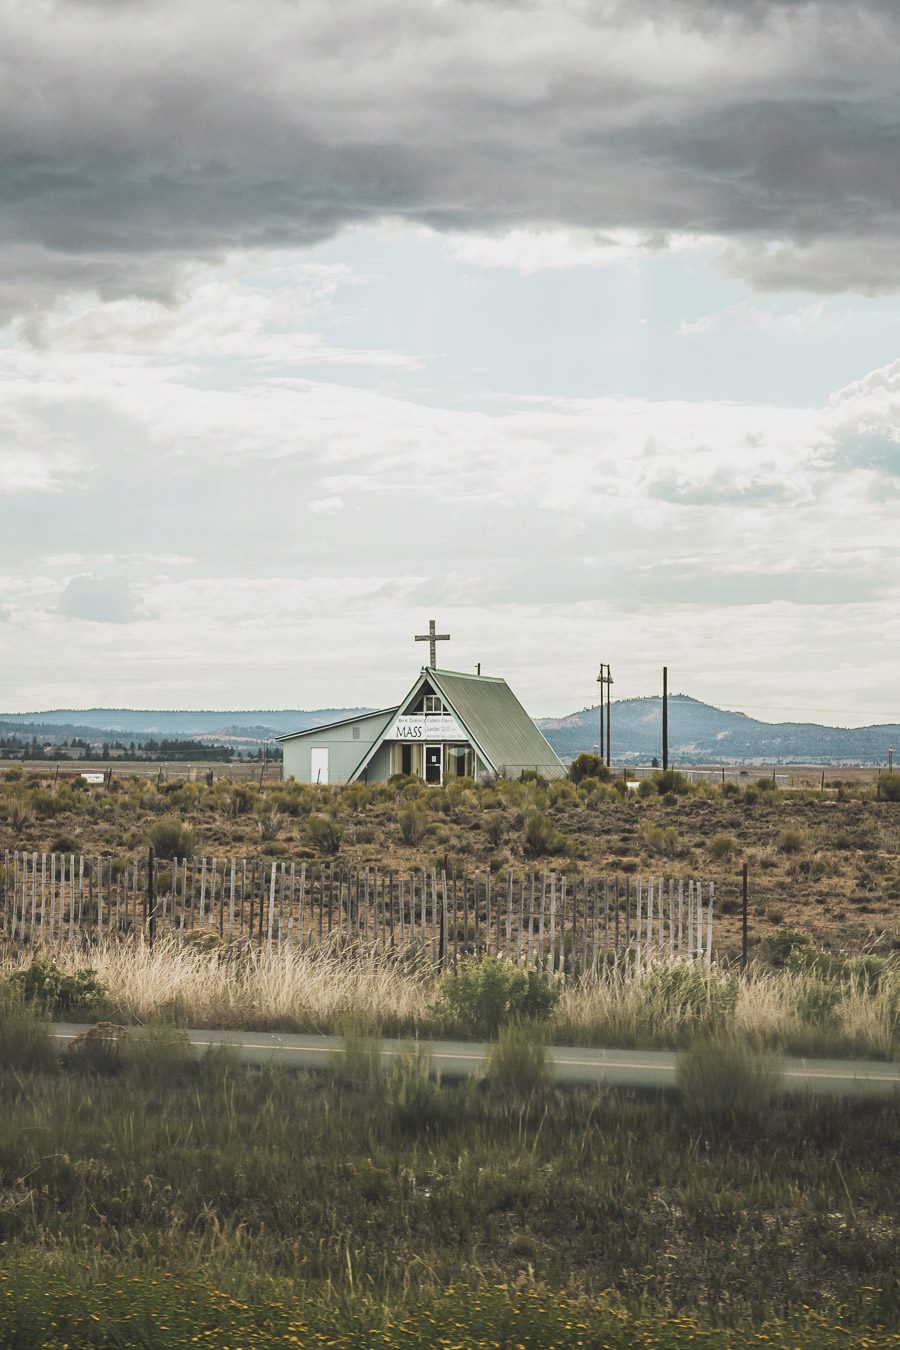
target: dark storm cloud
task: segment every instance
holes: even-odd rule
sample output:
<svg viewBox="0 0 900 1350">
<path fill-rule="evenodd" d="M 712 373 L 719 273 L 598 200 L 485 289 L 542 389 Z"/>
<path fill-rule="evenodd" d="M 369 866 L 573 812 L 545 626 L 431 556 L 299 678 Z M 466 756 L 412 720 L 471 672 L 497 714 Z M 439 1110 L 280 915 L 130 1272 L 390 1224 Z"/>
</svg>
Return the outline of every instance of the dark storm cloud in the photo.
<svg viewBox="0 0 900 1350">
<path fill-rule="evenodd" d="M 608 5 L 401 0 L 303 0 L 194 1 L 146 0 L 139 6 L 72 0 L 23 6 L 6 1 L 0 16 L 0 304 L 41 303 L 45 292 L 94 284 L 103 294 L 157 293 L 173 285 L 178 263 L 234 247 L 305 246 L 354 223 L 391 216 L 458 231 L 566 225 L 692 231 L 730 236 L 726 267 L 763 287 L 883 290 L 897 287 L 898 267 L 866 265 L 867 247 L 884 257 L 900 216 L 894 53 L 900 36 L 900 7 L 877 0 L 755 0 L 642 0 Z M 769 242 L 786 244 L 773 262 Z"/>
</svg>

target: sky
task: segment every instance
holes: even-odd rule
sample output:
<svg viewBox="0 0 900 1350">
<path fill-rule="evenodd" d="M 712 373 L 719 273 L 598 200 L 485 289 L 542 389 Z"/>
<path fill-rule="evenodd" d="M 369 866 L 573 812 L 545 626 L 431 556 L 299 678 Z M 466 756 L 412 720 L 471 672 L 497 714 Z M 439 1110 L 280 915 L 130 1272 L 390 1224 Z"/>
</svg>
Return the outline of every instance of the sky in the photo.
<svg viewBox="0 0 900 1350">
<path fill-rule="evenodd" d="M 412 640 L 437 619 L 440 665 L 505 676 L 533 715 L 562 715 L 596 702 L 599 664 L 611 665 L 615 698 L 658 693 L 665 663 L 671 689 L 763 718 L 853 725 L 900 720 L 900 120 L 896 73 L 900 10 L 894 0 L 223 0 L 0 0 L 0 712 L 67 707 L 241 708 L 389 706 L 411 685 L 428 649 Z"/>
</svg>

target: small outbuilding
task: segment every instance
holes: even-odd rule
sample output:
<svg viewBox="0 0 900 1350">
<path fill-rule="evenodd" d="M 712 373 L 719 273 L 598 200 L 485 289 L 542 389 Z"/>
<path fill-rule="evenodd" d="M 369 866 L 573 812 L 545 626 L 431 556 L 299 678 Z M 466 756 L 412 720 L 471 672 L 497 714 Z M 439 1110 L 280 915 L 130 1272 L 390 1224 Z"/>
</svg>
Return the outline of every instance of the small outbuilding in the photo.
<svg viewBox="0 0 900 1350">
<path fill-rule="evenodd" d="M 385 781 L 395 774 L 409 774 L 439 786 L 457 778 L 518 777 L 524 770 L 534 771 L 546 778 L 563 778 L 567 770 L 503 678 L 438 669 L 431 665 L 424 667 L 407 695 L 395 706 L 279 737 L 283 750 L 283 776 L 302 782 L 326 784 Z"/>
</svg>

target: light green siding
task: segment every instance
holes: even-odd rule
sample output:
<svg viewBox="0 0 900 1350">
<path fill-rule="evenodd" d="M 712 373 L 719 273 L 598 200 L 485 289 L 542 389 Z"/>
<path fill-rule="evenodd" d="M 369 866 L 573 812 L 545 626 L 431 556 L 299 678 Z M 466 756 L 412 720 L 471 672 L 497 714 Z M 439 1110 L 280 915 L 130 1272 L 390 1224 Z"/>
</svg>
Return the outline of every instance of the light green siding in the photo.
<svg viewBox="0 0 900 1350">
<path fill-rule="evenodd" d="M 313 781 L 312 764 L 314 749 L 328 750 L 328 780 L 330 784 L 344 783 L 348 781 L 359 762 L 379 737 L 394 714 L 393 710 L 384 710 L 317 729 L 313 729 L 282 739 L 284 757 L 282 777 L 308 783 Z"/>
<path fill-rule="evenodd" d="M 379 748 L 361 775 L 362 780 L 370 782 L 385 781 L 391 776 L 391 743 L 385 742 Z"/>
</svg>

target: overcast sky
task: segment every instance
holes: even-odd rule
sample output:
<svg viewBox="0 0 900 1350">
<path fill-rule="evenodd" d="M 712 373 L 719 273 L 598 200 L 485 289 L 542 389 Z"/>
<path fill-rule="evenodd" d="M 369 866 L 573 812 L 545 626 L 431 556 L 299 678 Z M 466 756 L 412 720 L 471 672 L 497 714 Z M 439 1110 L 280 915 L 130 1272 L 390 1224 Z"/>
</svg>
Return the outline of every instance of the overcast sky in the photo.
<svg viewBox="0 0 900 1350">
<path fill-rule="evenodd" d="M 142 0 L 0 0 L 0 711 L 95 706 L 250 708 L 389 705 L 411 684 L 427 650 L 412 641 L 433 615 L 453 639 L 439 651 L 443 665 L 505 675 L 533 714 L 563 714 L 595 701 L 599 663 L 611 664 L 617 698 L 657 692 L 665 662 L 673 689 L 762 717 L 859 724 L 900 719 L 900 113 L 897 90 L 900 9 L 895 0 Z"/>
</svg>

